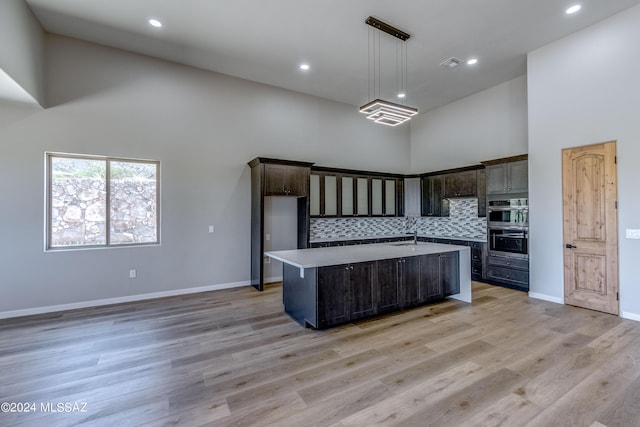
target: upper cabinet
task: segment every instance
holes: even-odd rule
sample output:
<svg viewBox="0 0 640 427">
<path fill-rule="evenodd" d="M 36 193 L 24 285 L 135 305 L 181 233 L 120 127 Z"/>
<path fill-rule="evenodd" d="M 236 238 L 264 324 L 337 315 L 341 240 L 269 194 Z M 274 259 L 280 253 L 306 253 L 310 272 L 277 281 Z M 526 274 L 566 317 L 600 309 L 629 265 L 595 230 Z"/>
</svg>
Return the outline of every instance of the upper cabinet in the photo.
<svg viewBox="0 0 640 427">
<path fill-rule="evenodd" d="M 422 216 L 432 216 L 434 217 L 447 216 L 449 212 L 443 213 L 443 195 L 442 188 L 443 190 L 442 175 L 430 175 L 422 178 Z"/>
<path fill-rule="evenodd" d="M 420 216 L 421 212 L 421 196 L 420 192 L 421 188 L 421 179 L 418 177 L 410 177 L 404 179 L 404 209 L 405 215 L 410 216 Z"/>
<path fill-rule="evenodd" d="M 464 171 L 453 173 L 443 175 L 444 198 L 469 197 L 477 197 L 477 170 L 471 170 L 469 171 Z"/>
<path fill-rule="evenodd" d="M 338 216 L 338 176 L 334 174 L 319 173 L 314 171 L 310 176 L 310 215 L 314 217 L 333 217 Z"/>
<path fill-rule="evenodd" d="M 423 175 L 421 180 L 422 192 L 422 216 L 432 216 L 436 217 L 445 216 L 449 216 L 449 199 L 462 198 L 478 198 L 478 216 L 486 216 L 486 206 L 485 173 L 482 165 L 477 165 L 453 170 L 449 170 Z"/>
<path fill-rule="evenodd" d="M 487 195 L 526 193 L 528 192 L 528 161 L 525 156 L 521 156 L 493 161 L 485 162 L 486 166 L 486 181 Z M 512 161 L 509 159 L 515 159 Z"/>
<path fill-rule="evenodd" d="M 288 196 L 305 197 L 308 193 L 308 185 L 310 169 L 309 167 L 294 166 L 290 165 L 266 163 L 264 168 L 265 178 L 264 195 L 269 196 Z"/>
<path fill-rule="evenodd" d="M 310 176 L 310 216 L 315 217 L 400 216 L 404 212 L 402 195 L 403 181 L 395 176 L 371 175 L 363 172 L 325 168 L 318 167 L 313 170 Z"/>
</svg>

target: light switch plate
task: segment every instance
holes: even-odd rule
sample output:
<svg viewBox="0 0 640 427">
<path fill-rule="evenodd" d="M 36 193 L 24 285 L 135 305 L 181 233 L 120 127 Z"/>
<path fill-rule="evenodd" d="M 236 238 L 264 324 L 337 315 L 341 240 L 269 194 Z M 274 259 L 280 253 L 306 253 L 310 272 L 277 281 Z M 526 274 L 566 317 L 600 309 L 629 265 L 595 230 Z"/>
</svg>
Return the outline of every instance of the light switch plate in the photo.
<svg viewBox="0 0 640 427">
<path fill-rule="evenodd" d="M 626 229 L 626 238 L 629 239 L 640 239 L 640 229 Z"/>
</svg>

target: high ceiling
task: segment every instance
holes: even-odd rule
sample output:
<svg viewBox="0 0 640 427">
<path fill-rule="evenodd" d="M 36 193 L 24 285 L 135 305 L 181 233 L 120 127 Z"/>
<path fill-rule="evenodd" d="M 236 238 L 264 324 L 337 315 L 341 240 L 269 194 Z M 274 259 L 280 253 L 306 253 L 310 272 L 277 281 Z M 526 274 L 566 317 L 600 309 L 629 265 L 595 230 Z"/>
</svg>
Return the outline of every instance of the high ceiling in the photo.
<svg viewBox="0 0 640 427">
<path fill-rule="evenodd" d="M 368 56 L 370 27 L 363 22 L 369 15 L 374 16 L 411 34 L 407 43 L 408 103 L 424 111 L 441 106 L 526 73 L 526 53 L 640 3 L 638 0 L 293 0 L 26 0 L 46 31 L 102 44 L 358 106 L 370 101 Z M 391 100 L 396 96 L 396 40 L 382 33 L 379 51 L 381 58 L 381 96 Z M 473 66 L 462 64 L 450 70 L 439 67 L 439 63 L 453 56 L 464 60 L 477 57 L 479 62 Z M 564 11 L 575 2 L 584 6 L 577 14 L 567 15 Z M 149 18 L 156 18 L 164 25 L 156 29 L 147 23 Z M 310 64 L 310 71 L 301 71 L 298 65 L 303 62 Z"/>
</svg>

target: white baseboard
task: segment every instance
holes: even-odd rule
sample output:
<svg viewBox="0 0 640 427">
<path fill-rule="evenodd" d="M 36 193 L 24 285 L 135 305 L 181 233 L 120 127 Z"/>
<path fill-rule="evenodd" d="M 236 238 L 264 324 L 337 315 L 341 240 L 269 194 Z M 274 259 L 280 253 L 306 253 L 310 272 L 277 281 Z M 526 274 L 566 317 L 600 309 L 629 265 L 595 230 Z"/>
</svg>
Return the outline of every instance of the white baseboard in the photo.
<svg viewBox="0 0 640 427">
<path fill-rule="evenodd" d="M 528 292 L 528 296 L 532 298 L 551 302 L 560 304 L 564 304 L 564 299 L 562 298 L 555 297 L 544 294 L 533 292 Z"/>
<path fill-rule="evenodd" d="M 97 300 L 51 306 L 32 308 L 12 311 L 0 312 L 0 319 L 3 319 L 49 313 L 76 309 L 94 307 L 146 300 L 197 293 L 226 289 L 241 287 L 251 285 L 250 281 L 237 282 L 182 289 L 160 292 Z"/>
<path fill-rule="evenodd" d="M 640 321 L 640 314 L 633 313 L 629 312 L 622 312 L 621 315 L 621 317 L 627 319 L 636 321 Z"/>
<path fill-rule="evenodd" d="M 279 282 L 283 281 L 283 276 L 276 276 L 272 277 L 264 278 L 264 283 L 270 283 Z"/>
</svg>

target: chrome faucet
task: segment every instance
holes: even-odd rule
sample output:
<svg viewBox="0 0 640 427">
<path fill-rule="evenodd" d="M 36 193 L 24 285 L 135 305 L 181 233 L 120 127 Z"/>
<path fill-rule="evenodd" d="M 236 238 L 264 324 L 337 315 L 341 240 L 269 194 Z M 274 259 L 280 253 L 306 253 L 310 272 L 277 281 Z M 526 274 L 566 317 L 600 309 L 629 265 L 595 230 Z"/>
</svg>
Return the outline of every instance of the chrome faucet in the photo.
<svg viewBox="0 0 640 427">
<path fill-rule="evenodd" d="M 413 228 L 412 232 L 406 232 L 406 234 L 411 235 L 413 235 L 413 244 L 417 246 L 417 217 L 415 216 L 408 216 L 406 222 L 406 224 L 405 228 L 408 229 Z"/>
</svg>

